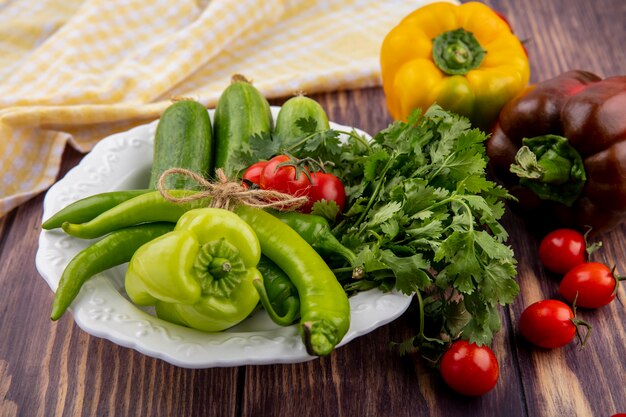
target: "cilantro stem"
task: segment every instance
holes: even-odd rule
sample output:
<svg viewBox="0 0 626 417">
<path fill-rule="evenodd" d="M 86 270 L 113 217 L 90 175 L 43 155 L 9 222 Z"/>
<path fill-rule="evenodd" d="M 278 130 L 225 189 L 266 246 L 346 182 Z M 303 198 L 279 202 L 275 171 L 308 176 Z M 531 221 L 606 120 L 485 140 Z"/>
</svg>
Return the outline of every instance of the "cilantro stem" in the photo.
<svg viewBox="0 0 626 417">
<path fill-rule="evenodd" d="M 423 299 L 421 293 L 417 288 L 415 292 L 418 302 L 419 314 L 419 331 L 416 337 L 423 339 L 424 337 L 425 325 L 424 308 L 424 304 Z"/>
<path fill-rule="evenodd" d="M 284 154 L 285 153 L 290 153 L 294 150 L 299 148 L 305 144 L 308 140 L 317 134 L 318 134 L 318 132 L 314 132 L 307 135 L 294 144 L 283 149 Z"/>
<path fill-rule="evenodd" d="M 461 198 L 455 198 L 467 211 L 469 215 L 469 232 L 473 232 L 474 230 L 474 220 L 472 211 L 468 204 Z"/>
<path fill-rule="evenodd" d="M 362 222 L 365 218 L 378 196 L 382 188 L 387 172 L 391 167 L 392 163 L 396 157 L 396 153 L 393 153 L 387 162 L 381 173 L 379 177 L 380 178 L 373 193 L 372 194 L 369 199 L 366 207 L 356 222 L 353 227 L 357 228 Z"/>
<path fill-rule="evenodd" d="M 448 197 L 429 206 L 421 210 L 423 211 L 427 210 L 431 210 L 440 206 L 451 203 L 451 202 L 456 201 L 460 204 L 466 209 L 470 216 L 469 227 L 469 231 L 472 232 L 474 231 L 474 223 L 473 214 L 471 209 L 468 204 L 464 201 L 462 197 L 455 192 Z"/>
<path fill-rule="evenodd" d="M 347 136 L 357 141 L 367 149 L 368 153 L 373 152 L 369 143 L 366 139 L 359 135 L 354 131 L 347 131 L 328 129 L 330 130 Z M 301 139 L 297 142 L 282 150 L 285 152 L 290 153 L 294 150 L 296 150 L 301 147 L 309 140 L 316 135 L 317 135 L 322 131 L 317 131 L 307 135 Z"/>
<path fill-rule="evenodd" d="M 360 135 L 356 134 L 354 130 L 349 132 L 343 131 L 338 131 L 339 133 L 347 135 L 350 138 L 352 138 L 356 140 L 366 148 L 369 154 L 370 153 L 371 155 L 372 149 L 368 141 Z"/>
<path fill-rule="evenodd" d="M 456 154 L 452 153 L 441 163 L 437 163 L 438 167 L 435 171 L 430 173 L 428 178 L 429 182 L 438 175 L 442 170 L 448 166 L 448 163 L 451 158 Z"/>
</svg>

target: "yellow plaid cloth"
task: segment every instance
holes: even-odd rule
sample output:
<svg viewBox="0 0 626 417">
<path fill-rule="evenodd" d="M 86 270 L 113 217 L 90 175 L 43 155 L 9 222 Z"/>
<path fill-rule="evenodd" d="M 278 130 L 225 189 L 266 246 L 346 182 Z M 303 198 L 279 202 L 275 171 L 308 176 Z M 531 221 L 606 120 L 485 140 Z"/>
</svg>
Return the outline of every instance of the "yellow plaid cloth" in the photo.
<svg viewBox="0 0 626 417">
<path fill-rule="evenodd" d="M 244 74 L 268 98 L 289 96 L 298 90 L 313 92 L 378 85 L 380 81 L 378 57 L 380 45 L 386 33 L 408 13 L 431 0 L 382 1 L 378 0 L 170 0 L 0 0 L 0 202 L 0 216 L 49 187 L 57 176 L 64 147 L 68 141 L 81 152 L 88 152 L 95 142 L 108 135 L 157 118 L 175 96 L 194 97 L 209 108 L 213 107 L 234 73 Z"/>
</svg>

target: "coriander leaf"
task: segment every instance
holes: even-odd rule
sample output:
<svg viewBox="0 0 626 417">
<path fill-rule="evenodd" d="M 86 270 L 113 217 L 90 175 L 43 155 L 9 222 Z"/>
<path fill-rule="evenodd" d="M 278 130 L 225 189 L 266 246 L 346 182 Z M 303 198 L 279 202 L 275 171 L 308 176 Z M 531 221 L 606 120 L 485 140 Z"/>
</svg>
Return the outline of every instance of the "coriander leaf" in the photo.
<svg viewBox="0 0 626 417">
<path fill-rule="evenodd" d="M 475 173 L 467 175 L 462 181 L 460 181 L 457 185 L 456 191 L 460 194 L 477 194 L 484 191 L 490 190 L 494 187 L 494 183 L 485 178 L 482 173 Z"/>
<path fill-rule="evenodd" d="M 442 221 L 438 220 L 433 220 L 428 222 L 424 223 L 415 224 L 410 228 L 406 230 L 406 234 L 415 239 L 425 238 L 426 239 L 439 239 L 443 233 L 444 229 L 444 225 Z"/>
<path fill-rule="evenodd" d="M 380 172 L 389 160 L 390 156 L 388 152 L 383 150 L 379 150 L 374 153 L 368 156 L 364 164 L 364 181 L 372 182 L 376 180 Z"/>
<path fill-rule="evenodd" d="M 515 267 L 510 263 L 505 262 L 498 260 L 493 260 L 485 266 L 480 282 L 481 291 L 487 303 L 494 306 L 497 304 L 504 305 L 512 303 L 519 292 L 519 285 L 514 281 L 513 277 L 516 273 Z"/>
<path fill-rule="evenodd" d="M 501 324 L 499 314 L 496 308 L 487 305 L 482 301 L 480 295 L 476 296 L 465 296 L 464 301 L 465 306 L 471 317 L 468 323 L 463 330 L 461 335 L 464 339 L 468 339 L 471 343 L 475 343 L 479 345 L 487 344 L 491 344 L 495 332 L 499 330 Z"/>
<path fill-rule="evenodd" d="M 380 258 L 381 254 L 379 248 L 373 245 L 371 246 L 366 246 L 360 251 L 356 254 L 357 256 L 356 264 L 363 265 L 366 272 L 371 272 L 388 269 L 389 268 Z"/>
<path fill-rule="evenodd" d="M 399 257 L 388 250 L 382 252 L 382 260 L 393 272 L 396 278 L 395 287 L 400 291 L 406 294 L 410 294 L 415 291 L 421 288 L 426 288 L 431 284 L 431 280 L 429 276 L 425 271 L 429 266 L 429 264 L 420 253 L 409 257 Z"/>
<path fill-rule="evenodd" d="M 330 222 L 334 222 L 338 215 L 340 211 L 339 207 L 334 200 L 321 200 L 314 203 L 311 210 L 311 214 L 317 215 L 321 216 L 325 218 Z"/>
<path fill-rule="evenodd" d="M 344 217 L 350 218 L 351 217 L 356 217 L 358 216 L 365 211 L 368 199 L 361 197 L 356 199 L 356 200 L 344 214 Z"/>
<path fill-rule="evenodd" d="M 401 209 L 402 205 L 400 202 L 392 201 L 378 208 L 371 211 L 369 215 L 368 227 L 372 227 L 380 224 L 389 220 L 395 216 Z"/>
<path fill-rule="evenodd" d="M 454 283 L 454 287 L 463 293 L 470 294 L 475 291 L 476 287 L 473 280 L 480 275 L 482 269 L 475 252 L 474 241 L 474 235 L 470 232 L 455 232 L 444 241 L 435 255 L 434 260 L 437 261 L 445 260 L 447 264 L 440 273 L 445 275 Z"/>
<path fill-rule="evenodd" d="M 304 140 L 301 155 L 303 157 L 310 157 L 323 160 L 330 160 L 333 155 L 339 155 L 341 152 L 340 141 L 339 137 L 340 133 L 332 129 L 313 133 Z"/>
<path fill-rule="evenodd" d="M 318 131 L 318 126 L 317 122 L 315 118 L 311 116 L 307 117 L 309 118 L 302 117 L 296 120 L 295 125 L 306 135 L 314 133 Z"/>
<path fill-rule="evenodd" d="M 268 160 L 272 157 L 280 153 L 281 149 L 281 141 L 267 132 L 255 133 L 249 138 L 248 145 L 251 153 L 255 156 L 257 161 L 262 160 Z"/>
<path fill-rule="evenodd" d="M 472 210 L 474 216 L 479 215 L 479 223 L 488 223 L 492 222 L 496 220 L 493 209 L 483 197 L 479 195 L 463 195 L 462 199 L 468 203 Z"/>
<path fill-rule="evenodd" d="M 384 235 L 387 239 L 392 240 L 397 236 L 400 231 L 400 226 L 398 222 L 395 218 L 392 218 L 381 224 L 381 230 Z"/>
<path fill-rule="evenodd" d="M 444 325 L 448 332 L 453 337 L 459 335 L 471 319 L 471 315 L 467 311 L 464 304 L 461 300 L 454 300 L 443 305 Z"/>
<path fill-rule="evenodd" d="M 478 245 L 483 251 L 486 257 L 490 259 L 495 259 L 512 260 L 514 255 L 513 250 L 509 247 L 494 239 L 491 235 L 484 231 L 479 231 L 474 235 L 475 240 Z"/>
</svg>

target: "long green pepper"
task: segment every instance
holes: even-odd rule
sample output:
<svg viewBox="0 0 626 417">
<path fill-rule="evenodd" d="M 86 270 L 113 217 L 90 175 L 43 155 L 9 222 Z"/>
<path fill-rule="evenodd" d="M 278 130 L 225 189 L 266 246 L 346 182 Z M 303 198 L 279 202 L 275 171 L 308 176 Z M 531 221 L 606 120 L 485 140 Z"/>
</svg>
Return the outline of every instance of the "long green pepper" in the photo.
<svg viewBox="0 0 626 417">
<path fill-rule="evenodd" d="M 78 238 L 91 239 L 99 237 L 118 229 L 144 223 L 164 221 L 174 223 L 186 212 L 192 209 L 208 206 L 210 199 L 204 198 L 182 203 L 176 203 L 166 200 L 159 191 L 152 191 L 127 200 L 106 211 L 87 222 L 79 224 L 64 222 L 61 227 L 67 234 Z M 168 190 L 173 197 L 184 197 L 196 193 L 195 191 L 185 190 Z"/>
<path fill-rule="evenodd" d="M 298 233 L 278 219 L 265 211 L 242 205 L 236 208 L 235 212 L 251 226 L 259 239 L 262 253 L 279 266 L 288 276 L 297 289 L 300 299 L 300 310 L 301 316 L 299 330 L 307 351 L 311 355 L 323 356 L 330 354 L 348 331 L 350 323 L 350 307 L 347 295 L 326 263 L 317 253 Z"/>
<path fill-rule="evenodd" d="M 148 189 L 141 189 L 137 190 L 127 190 L 107 192 L 96 194 L 76 201 L 64 207 L 42 223 L 42 229 L 49 230 L 61 227 L 64 222 L 77 223 L 83 223 L 88 221 L 123 202 L 140 195 L 153 191 Z"/>
<path fill-rule="evenodd" d="M 364 273 L 363 266 L 358 263 L 356 254 L 351 250 L 342 244 L 332 233 L 329 223 L 324 217 L 316 215 L 296 212 L 287 212 L 271 211 L 271 214 L 279 219 L 293 229 L 322 256 L 337 255 L 347 261 L 353 269 L 353 278 L 357 279 L 362 277 Z"/>
<path fill-rule="evenodd" d="M 263 277 L 263 280 L 255 280 L 253 283 L 259 294 L 261 303 L 269 316 L 277 325 L 286 326 L 293 324 L 300 314 L 300 303 L 297 290 L 286 274 L 273 261 L 262 255 L 257 267 Z"/>
<path fill-rule="evenodd" d="M 129 261 L 137 249 L 144 244 L 170 231 L 175 227 L 173 223 L 161 222 L 130 227 L 114 231 L 76 254 L 65 268 L 59 282 L 53 303 L 51 315 L 51 320 L 58 320 L 65 312 L 79 293 L 80 289 L 86 281 L 96 274 Z"/>
</svg>

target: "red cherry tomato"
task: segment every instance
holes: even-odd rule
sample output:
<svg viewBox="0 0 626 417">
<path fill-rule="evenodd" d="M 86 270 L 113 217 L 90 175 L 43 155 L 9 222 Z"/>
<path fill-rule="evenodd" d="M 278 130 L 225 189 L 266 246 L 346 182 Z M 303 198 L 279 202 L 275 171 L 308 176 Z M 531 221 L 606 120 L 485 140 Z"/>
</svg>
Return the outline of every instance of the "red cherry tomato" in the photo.
<svg viewBox="0 0 626 417">
<path fill-rule="evenodd" d="M 577 265 L 581 264 L 587 260 L 585 237 L 577 231 L 570 229 L 557 229 L 547 234 L 542 240 L 539 247 L 539 258 L 546 269 L 559 274 L 564 274 Z"/>
<path fill-rule="evenodd" d="M 312 174 L 313 186 L 309 191 L 309 203 L 302 208 L 302 211 L 309 212 L 315 202 L 323 200 L 331 201 L 335 201 L 339 207 L 339 211 L 342 212 L 345 204 L 346 195 L 344 186 L 337 176 L 330 173 L 319 172 L 315 172 Z"/>
<path fill-rule="evenodd" d="M 562 296 L 568 301 L 572 303 L 576 300 L 576 305 L 581 307 L 590 308 L 598 308 L 609 304 L 616 296 L 615 290 L 617 284 L 617 280 L 612 271 L 606 265 L 596 262 L 586 262 L 575 267 L 566 274 L 560 283 L 559 290 Z"/>
<path fill-rule="evenodd" d="M 470 396 L 479 396 L 484 394 L 494 388 L 497 382 L 499 374 L 499 369 L 497 360 L 492 350 L 487 345 L 479 346 L 464 340 L 460 340 L 453 343 L 449 349 L 443 355 L 440 362 L 440 372 L 445 382 L 454 390 L 462 394 Z"/>
<path fill-rule="evenodd" d="M 523 312 L 520 318 L 519 323 L 520 332 L 524 338 L 535 345 L 545 348 L 557 348 L 566 345 L 572 341 L 576 334 L 576 325 L 572 320 L 574 316 L 573 310 L 566 304 L 558 300 L 549 299 L 536 302 L 527 307 Z"/>
<path fill-rule="evenodd" d="M 260 177 L 264 168 L 268 162 L 266 161 L 260 161 L 255 163 L 247 168 L 244 173 L 242 177 L 245 185 L 248 182 L 255 184 L 260 186 Z"/>
<path fill-rule="evenodd" d="M 292 165 L 280 165 L 291 161 L 290 157 L 286 155 L 278 155 L 269 160 L 263 169 L 260 178 L 260 186 L 264 189 L 269 189 L 299 197 L 302 196 L 308 196 L 308 192 L 312 185 L 311 182 L 305 172 L 297 173 L 296 168 Z"/>
</svg>

